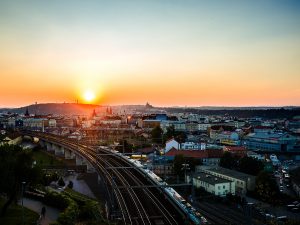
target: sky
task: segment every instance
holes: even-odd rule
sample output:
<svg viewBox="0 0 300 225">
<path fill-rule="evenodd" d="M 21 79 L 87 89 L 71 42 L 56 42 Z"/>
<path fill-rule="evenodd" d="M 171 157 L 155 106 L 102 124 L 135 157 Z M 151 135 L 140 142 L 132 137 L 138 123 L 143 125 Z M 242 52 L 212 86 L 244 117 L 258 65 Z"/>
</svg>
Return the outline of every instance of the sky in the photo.
<svg viewBox="0 0 300 225">
<path fill-rule="evenodd" d="M 52 0 L 28 1 L 0 0 L 0 107 L 17 107 L 35 103 L 58 102 L 88 102 L 105 105 L 134 104 L 144 104 L 148 102 L 155 106 L 277 106 L 300 105 L 300 0 L 253 0 L 249 1 L 237 0 L 212 0 L 208 1 L 194 0 L 96 0 Z"/>
</svg>

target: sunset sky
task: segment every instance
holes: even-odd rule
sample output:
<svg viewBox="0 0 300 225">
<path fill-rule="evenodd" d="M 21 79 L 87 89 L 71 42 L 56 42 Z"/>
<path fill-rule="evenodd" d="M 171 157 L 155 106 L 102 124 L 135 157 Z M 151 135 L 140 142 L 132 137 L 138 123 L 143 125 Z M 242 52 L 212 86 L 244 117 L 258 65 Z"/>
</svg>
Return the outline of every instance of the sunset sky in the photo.
<svg viewBox="0 0 300 225">
<path fill-rule="evenodd" d="M 156 106 L 266 106 L 300 105 L 300 1 L 278 0 L 251 0 L 247 1 L 237 0 L 204 1 L 196 0 L 150 0 L 90 1 L 74 0 L 28 1 L 0 0 L 0 107 L 16 107 L 34 103 L 57 102 L 74 102 L 76 98 L 81 102 L 87 102 L 84 98 L 89 92 L 92 103 L 113 105 L 122 104 L 144 104 L 148 102 Z"/>
</svg>

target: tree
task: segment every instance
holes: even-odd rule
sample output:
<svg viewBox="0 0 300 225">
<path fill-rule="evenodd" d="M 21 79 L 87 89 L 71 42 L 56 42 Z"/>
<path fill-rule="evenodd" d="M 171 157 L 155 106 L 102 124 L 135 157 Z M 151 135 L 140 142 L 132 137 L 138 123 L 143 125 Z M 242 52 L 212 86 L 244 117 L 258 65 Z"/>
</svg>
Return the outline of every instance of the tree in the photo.
<svg viewBox="0 0 300 225">
<path fill-rule="evenodd" d="M 278 187 L 275 180 L 273 179 L 272 178 L 270 174 L 264 171 L 261 171 L 256 178 L 256 184 L 255 191 L 259 198 L 264 201 L 271 203 L 276 203 L 276 200 L 279 192 Z"/>
<path fill-rule="evenodd" d="M 262 162 L 254 158 L 245 156 L 247 157 L 245 157 L 241 158 L 239 161 L 238 167 L 237 169 L 241 172 L 256 176 L 257 176 L 260 171 L 263 170 L 264 166 Z"/>
<path fill-rule="evenodd" d="M 170 125 L 172 126 L 167 127 L 167 130 L 165 134 L 164 135 L 164 142 L 165 142 L 169 139 L 173 138 L 180 143 L 184 142 L 186 139 L 186 134 L 184 132 L 176 131 L 174 125 Z"/>
<path fill-rule="evenodd" d="M 162 143 L 162 138 L 163 130 L 159 127 L 161 126 L 156 126 L 156 127 L 152 129 L 151 134 L 153 142 L 158 143 Z"/>
<path fill-rule="evenodd" d="M 183 175 L 182 164 L 185 164 L 185 158 L 183 154 L 177 154 L 179 155 L 175 155 L 173 163 L 173 169 L 175 174 L 181 176 L 179 175 Z"/>
<path fill-rule="evenodd" d="M 184 168 L 183 164 L 188 164 L 188 170 L 194 170 L 196 165 L 200 165 L 203 163 L 199 160 L 194 158 L 189 157 L 185 157 L 183 154 L 179 154 L 175 156 L 173 162 L 173 169 L 175 174 L 181 176 L 184 174 Z"/>
<path fill-rule="evenodd" d="M 117 150 L 121 152 L 123 152 L 124 149 L 124 152 L 131 153 L 133 149 L 133 145 L 129 143 L 128 142 L 126 139 L 122 139 L 120 142 L 120 144 L 116 147 L 116 151 Z"/>
<path fill-rule="evenodd" d="M 220 160 L 220 164 L 219 164 L 220 166 L 225 168 L 232 169 L 236 167 L 237 165 L 237 159 L 234 158 L 230 152 L 225 152 L 221 158 Z"/>
<path fill-rule="evenodd" d="M 65 183 L 62 177 L 60 177 L 58 181 L 58 185 L 61 187 L 65 186 Z"/>
<path fill-rule="evenodd" d="M 39 180 L 41 175 L 41 171 L 39 167 L 33 165 L 33 161 L 32 154 L 31 150 L 23 150 L 21 147 L 13 145 L 4 145 L 0 147 L 0 175 L 1 179 L 0 186 L 0 193 L 8 198 L 1 210 L 1 216 L 5 215 L 8 208 L 18 197 L 18 195 L 21 191 L 22 187 L 22 182 L 26 182 L 25 185 L 34 185 Z"/>
</svg>

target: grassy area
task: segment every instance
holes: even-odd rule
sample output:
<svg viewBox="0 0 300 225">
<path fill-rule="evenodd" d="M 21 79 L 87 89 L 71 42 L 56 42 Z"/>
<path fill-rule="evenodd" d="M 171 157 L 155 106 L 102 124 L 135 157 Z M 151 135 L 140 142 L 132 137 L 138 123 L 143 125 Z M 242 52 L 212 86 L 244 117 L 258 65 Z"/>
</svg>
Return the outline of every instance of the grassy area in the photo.
<svg viewBox="0 0 300 225">
<path fill-rule="evenodd" d="M 36 150 L 38 151 L 33 151 L 33 156 L 34 160 L 38 163 L 36 164 L 42 166 L 60 166 L 64 165 L 64 163 L 63 161 L 56 158 L 52 155 L 42 150 Z"/>
<path fill-rule="evenodd" d="M 18 205 L 14 205 L 14 204 L 9 207 L 5 216 L 4 217 L 0 217 L 0 224 L 7 225 L 21 225 L 22 223 L 22 207 Z M 35 224 L 39 217 L 39 214 L 31 210 L 24 207 L 24 224 L 27 225 L 31 225 Z M 3 198 L 0 198 L 0 208 L 2 208 L 2 207 L 5 202 Z"/>
</svg>

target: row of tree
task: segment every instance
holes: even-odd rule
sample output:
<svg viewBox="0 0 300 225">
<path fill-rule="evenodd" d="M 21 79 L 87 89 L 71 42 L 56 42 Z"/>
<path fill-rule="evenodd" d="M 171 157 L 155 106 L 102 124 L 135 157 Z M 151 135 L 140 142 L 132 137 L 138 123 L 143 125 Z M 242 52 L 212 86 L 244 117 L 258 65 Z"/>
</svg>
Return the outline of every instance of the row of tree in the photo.
<svg viewBox="0 0 300 225">
<path fill-rule="evenodd" d="M 261 171 L 264 169 L 264 165 L 263 162 L 251 157 L 247 157 L 247 156 L 241 158 L 237 156 L 232 154 L 229 152 L 225 152 L 221 158 L 220 161 L 220 166 L 225 168 L 232 169 L 248 174 L 256 176 Z"/>
<path fill-rule="evenodd" d="M 169 127 L 168 127 L 166 132 L 164 133 L 160 126 L 156 126 L 156 127 L 152 129 L 151 133 L 152 141 L 155 143 L 161 144 L 165 144 L 166 141 L 172 138 L 173 138 L 180 143 L 185 142 L 186 138 L 186 134 L 185 133 L 180 131 L 176 131 L 173 125 Z"/>
<path fill-rule="evenodd" d="M 24 185 L 33 185 L 37 183 L 40 179 L 42 174 L 40 167 L 33 165 L 33 156 L 31 150 L 24 149 L 18 146 L 10 145 L 2 145 L 0 148 L 0 184 L 0 194 L 6 197 L 6 201 L 1 210 L 2 217 L 6 212 L 9 206 L 18 199 L 19 196 Z"/>
</svg>

